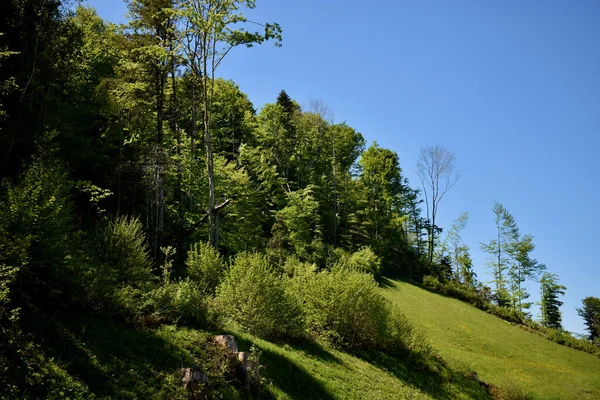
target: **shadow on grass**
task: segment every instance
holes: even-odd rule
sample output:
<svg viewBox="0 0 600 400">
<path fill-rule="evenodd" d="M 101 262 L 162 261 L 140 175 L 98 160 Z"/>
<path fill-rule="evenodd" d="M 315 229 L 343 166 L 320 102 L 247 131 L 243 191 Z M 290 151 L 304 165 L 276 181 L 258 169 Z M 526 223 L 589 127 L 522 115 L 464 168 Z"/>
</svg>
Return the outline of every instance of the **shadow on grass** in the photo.
<svg viewBox="0 0 600 400">
<path fill-rule="evenodd" d="M 449 400 L 456 398 L 458 392 L 470 399 L 489 399 L 487 392 L 476 382 L 450 368 L 443 360 L 433 356 L 425 356 L 407 351 L 394 356 L 374 351 L 362 351 L 353 354 L 363 360 L 379 368 L 392 374 L 407 385 L 414 387 L 436 399 Z M 456 391 L 450 390 L 450 386 L 456 386 Z"/>
<path fill-rule="evenodd" d="M 308 372 L 286 357 L 269 349 L 268 345 L 261 344 L 261 341 L 254 342 L 238 334 L 233 333 L 237 340 L 241 351 L 249 351 L 252 345 L 258 347 L 262 353 L 261 364 L 266 367 L 261 374 L 277 388 L 285 393 L 293 399 L 334 399 L 333 395 L 329 393 L 322 383 L 317 380 Z M 318 344 L 299 341 L 278 344 L 277 345 L 296 353 L 301 353 L 304 357 L 314 358 L 320 361 L 329 363 L 342 364 L 340 360 L 326 349 Z"/>
<path fill-rule="evenodd" d="M 77 319 L 73 316 L 49 317 L 33 313 L 27 327 L 32 336 L 38 338 L 42 349 L 47 357 L 53 357 L 69 374 L 78 378 L 98 397 L 121 398 L 150 398 L 160 392 L 163 385 L 162 378 L 180 369 L 187 361 L 184 354 L 178 354 L 176 349 L 167 342 L 149 332 L 139 331 L 108 321 L 85 318 Z"/>
<path fill-rule="evenodd" d="M 277 353 L 261 347 L 262 355 L 262 362 L 266 367 L 263 374 L 267 380 L 271 380 L 274 385 L 294 399 L 332 399 L 334 398 L 319 381 L 306 371 L 293 363 L 287 358 Z"/>
</svg>

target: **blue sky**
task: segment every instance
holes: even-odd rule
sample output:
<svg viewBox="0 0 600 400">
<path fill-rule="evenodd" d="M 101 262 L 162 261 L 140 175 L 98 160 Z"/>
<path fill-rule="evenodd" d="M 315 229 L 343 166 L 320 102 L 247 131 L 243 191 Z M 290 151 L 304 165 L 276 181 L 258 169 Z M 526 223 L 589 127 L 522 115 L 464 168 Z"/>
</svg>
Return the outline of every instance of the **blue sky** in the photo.
<svg viewBox="0 0 600 400">
<path fill-rule="evenodd" d="M 416 164 L 420 148 L 438 143 L 454 151 L 463 177 L 442 201 L 437 219 L 446 229 L 461 212 L 468 211 L 471 217 L 462 237 L 471 248 L 477 274 L 484 281 L 491 279 L 485 266 L 486 255 L 479 250 L 479 243 L 494 238 L 493 202 L 500 201 L 514 215 L 523 234 L 532 233 L 536 247 L 533 256 L 560 276 L 560 282 L 568 287 L 562 310 L 565 329 L 582 333 L 584 328 L 575 310 L 585 296 L 600 296 L 600 261 L 595 252 L 599 241 L 600 147 L 600 2 L 594 0 L 562 1 L 411 1 L 307 0 L 301 1 L 257 0 L 257 8 L 247 15 L 258 22 L 280 22 L 284 32 L 283 48 L 268 45 L 232 52 L 220 70 L 220 76 L 234 80 L 258 108 L 274 100 L 282 88 L 302 105 L 319 98 L 333 110 L 336 123 L 346 121 L 370 140 L 398 152 L 404 173 L 417 187 Z M 124 23 L 126 7 L 122 0 L 89 0 L 104 19 Z M 535 301 L 539 300 L 537 283 L 528 285 Z"/>
</svg>

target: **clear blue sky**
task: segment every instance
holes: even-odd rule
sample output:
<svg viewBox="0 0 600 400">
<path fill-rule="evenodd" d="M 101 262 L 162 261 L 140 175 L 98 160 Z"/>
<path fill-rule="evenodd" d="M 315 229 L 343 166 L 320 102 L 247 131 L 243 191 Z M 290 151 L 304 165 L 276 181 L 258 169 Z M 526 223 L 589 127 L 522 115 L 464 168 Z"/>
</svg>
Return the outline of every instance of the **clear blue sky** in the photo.
<svg viewBox="0 0 600 400">
<path fill-rule="evenodd" d="M 225 62 L 219 74 L 238 83 L 257 108 L 274 100 L 282 88 L 303 105 L 311 99 L 321 99 L 333 110 L 336 122 L 346 121 L 368 138 L 399 153 L 404 173 L 416 187 L 415 164 L 421 147 L 438 143 L 454 151 L 463 176 L 440 205 L 439 220 L 445 228 L 463 211 L 468 211 L 471 219 L 462 237 L 471 248 L 477 274 L 484 282 L 490 279 L 479 244 L 494 237 L 493 202 L 501 201 L 516 218 L 522 233 L 532 233 L 536 246 L 534 257 L 548 266 L 568 288 L 563 308 L 565 329 L 582 333 L 584 328 L 575 310 L 584 296 L 600 296 L 600 234 L 600 22 L 600 2 L 595 0 L 561 1 L 411 1 L 307 0 L 301 1 L 257 0 L 257 8 L 248 15 L 260 22 L 279 22 L 285 31 L 282 49 L 269 44 L 249 49 L 237 49 Z M 126 7 L 122 0 L 89 0 L 103 18 L 124 23 Z M 529 287 L 535 302 L 539 299 L 536 283 Z"/>
</svg>

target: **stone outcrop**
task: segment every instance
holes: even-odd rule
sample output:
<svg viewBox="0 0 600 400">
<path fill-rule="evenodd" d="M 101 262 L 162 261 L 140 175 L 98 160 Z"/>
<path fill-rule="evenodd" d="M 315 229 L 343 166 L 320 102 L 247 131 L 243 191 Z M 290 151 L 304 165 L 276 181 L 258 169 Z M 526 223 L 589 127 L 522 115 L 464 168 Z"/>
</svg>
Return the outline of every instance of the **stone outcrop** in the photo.
<svg viewBox="0 0 600 400">
<path fill-rule="evenodd" d="M 227 348 L 230 352 L 234 353 L 238 352 L 238 347 L 237 343 L 235 339 L 232 335 L 218 335 L 214 337 L 214 341 L 218 344 L 219 344 Z"/>
<path fill-rule="evenodd" d="M 209 382 L 207 375 L 202 371 L 194 370 L 190 368 L 181 368 L 181 382 L 183 387 L 187 390 L 189 394 L 191 399 L 196 400 L 202 400 L 207 399 L 208 388 Z"/>
<path fill-rule="evenodd" d="M 244 382 L 247 389 L 254 385 L 258 384 L 260 380 L 260 364 L 259 360 L 252 360 L 249 352 L 238 352 L 238 345 L 235 339 L 232 335 L 218 335 L 213 338 L 216 343 L 228 349 L 232 356 L 239 360 L 243 372 Z"/>
</svg>

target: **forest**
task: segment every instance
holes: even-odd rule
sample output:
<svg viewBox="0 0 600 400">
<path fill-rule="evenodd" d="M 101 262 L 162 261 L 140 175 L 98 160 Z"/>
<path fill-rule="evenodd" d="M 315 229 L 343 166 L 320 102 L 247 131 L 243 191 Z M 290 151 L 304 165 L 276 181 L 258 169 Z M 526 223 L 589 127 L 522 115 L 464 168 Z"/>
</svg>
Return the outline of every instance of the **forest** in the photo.
<svg viewBox="0 0 600 400">
<path fill-rule="evenodd" d="M 235 82 L 217 77 L 229 53 L 259 45 L 282 46 L 285 29 L 275 22 L 247 21 L 244 11 L 255 7 L 255 1 L 217 0 L 129 0 L 129 23 L 119 26 L 101 19 L 93 8 L 58 0 L 9 0 L 0 4 L 0 313 L 0 398 L 60 398 L 66 389 L 75 398 L 89 398 L 85 377 L 71 378 L 38 346 L 48 326 L 71 315 L 84 315 L 144 330 L 173 324 L 212 332 L 230 326 L 268 340 L 323 342 L 348 351 L 427 352 L 400 309 L 388 303 L 377 290 L 383 276 L 405 279 L 460 299 L 511 322 L 530 326 L 560 343 L 596 354 L 600 327 L 600 298 L 585 297 L 580 310 L 590 337 L 575 339 L 561 327 L 560 297 L 566 290 L 555 273 L 530 255 L 535 247 L 533 235 L 521 233 L 513 216 L 501 203 L 495 203 L 489 217 L 498 234 L 480 245 L 488 255 L 492 282 L 485 282 L 474 274 L 470 254 L 460 235 L 469 218 L 465 212 L 449 227 L 437 226 L 436 217 L 444 196 L 460 178 L 453 151 L 435 144 L 421 150 L 418 167 L 420 182 L 408 182 L 396 151 L 366 141 L 362 134 L 346 123 L 334 123 L 331 110 L 320 100 L 303 107 L 284 90 L 273 94 L 273 102 L 257 110 Z M 542 320 L 534 322 L 524 283 L 540 282 Z M 176 388 L 164 388 L 163 398 L 176 398 Z"/>
</svg>

